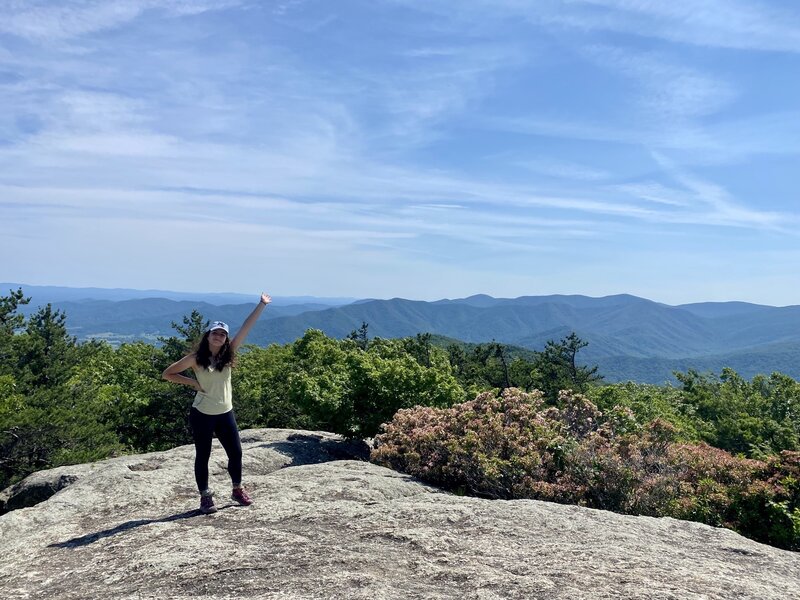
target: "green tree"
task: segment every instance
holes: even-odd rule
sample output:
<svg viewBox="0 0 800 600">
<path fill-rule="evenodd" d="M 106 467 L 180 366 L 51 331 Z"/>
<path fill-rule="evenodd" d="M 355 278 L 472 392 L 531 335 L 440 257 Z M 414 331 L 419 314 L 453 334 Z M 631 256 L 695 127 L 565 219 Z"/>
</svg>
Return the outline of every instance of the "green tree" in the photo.
<svg viewBox="0 0 800 600">
<path fill-rule="evenodd" d="M 169 362 L 163 350 L 142 342 L 122 345 L 108 353 L 101 353 L 84 362 L 79 372 L 73 379 L 73 383 L 82 387 L 98 399 L 100 413 L 104 422 L 114 430 L 120 444 L 131 451 L 142 452 L 161 450 L 191 442 L 191 437 L 187 417 L 193 394 L 191 389 L 169 383 L 161 378 L 161 373 Z"/>
<path fill-rule="evenodd" d="M 257 423 L 261 426 L 320 429 L 354 437 L 368 437 L 377 433 L 382 423 L 389 420 L 398 409 L 418 405 L 448 405 L 463 399 L 464 393 L 452 374 L 446 353 L 438 348 L 429 348 L 430 367 L 424 365 L 406 349 L 418 340 L 393 340 L 373 339 L 365 349 L 354 339 L 336 340 L 328 337 L 318 330 L 308 330 L 301 339 L 282 347 L 274 345 L 266 349 L 252 348 L 240 358 L 240 367 L 234 372 L 234 390 L 237 400 L 237 414 L 243 414 L 242 422 Z"/>
<path fill-rule="evenodd" d="M 20 305 L 27 305 L 30 301 L 30 297 L 25 298 L 21 287 L 17 291 L 9 290 L 10 294 L 7 296 L 0 296 L 0 344 L 12 336 L 16 331 L 24 326 L 24 317 L 17 312 Z M 0 358 L 4 358 L 1 354 Z"/>
<path fill-rule="evenodd" d="M 414 337 L 404 338 L 402 341 L 405 351 L 416 359 L 419 364 L 425 367 L 431 367 L 431 356 L 433 351 L 433 347 L 431 343 L 432 333 L 419 333 Z"/>
<path fill-rule="evenodd" d="M 577 353 L 589 344 L 573 333 L 557 342 L 551 340 L 546 343 L 545 347 L 541 352 L 537 352 L 534 362 L 535 380 L 535 387 L 543 391 L 548 401 L 553 404 L 557 401 L 559 390 L 570 390 L 581 393 L 585 393 L 590 385 L 601 380 L 597 366 L 589 368 L 578 364 L 577 359 Z"/>
<path fill-rule="evenodd" d="M 512 386 L 510 367 L 511 361 L 506 346 L 495 341 L 483 344 L 478 344 L 472 347 L 470 352 L 465 351 L 462 347 L 452 344 L 448 346 L 447 351 L 451 364 L 452 369 L 462 386 L 476 390 L 497 389 L 504 389 Z"/>
<path fill-rule="evenodd" d="M 346 340 L 342 342 L 328 337 L 318 330 L 309 330 L 291 346 L 292 362 L 286 382 L 286 390 L 288 401 L 298 406 L 313 427 L 339 433 L 346 433 L 352 429 L 353 407 L 350 382 L 351 372 L 347 356 L 361 354 L 365 350 L 354 340 Z"/>
<path fill-rule="evenodd" d="M 532 361 L 519 357 L 515 357 L 510 364 L 508 368 L 511 383 L 511 387 L 516 387 L 528 393 L 533 391 L 539 382 L 538 374 L 535 365 Z"/>
<path fill-rule="evenodd" d="M 692 407 L 703 440 L 716 447 L 735 453 L 753 457 L 765 457 L 783 450 L 796 450 L 800 447 L 800 384 L 783 375 L 774 374 L 769 377 L 761 375 L 754 377 L 752 381 L 747 381 L 732 369 L 724 368 L 719 376 L 712 374 L 701 374 L 693 370 L 674 374 L 680 383 L 684 402 Z"/>
<path fill-rule="evenodd" d="M 706 431 L 701 421 L 697 420 L 695 408 L 685 401 L 684 395 L 680 389 L 669 385 L 662 386 L 650 384 L 643 384 L 631 381 L 590 387 L 586 394 L 604 414 L 609 414 L 623 408 L 631 411 L 639 423 L 648 423 L 658 420 L 670 423 L 675 428 L 676 438 L 681 441 L 697 442 L 706 439 L 702 432 Z"/>
<path fill-rule="evenodd" d="M 431 352 L 431 366 L 424 365 L 406 351 L 404 340 L 385 340 L 377 338 L 371 344 L 367 353 L 348 356 L 348 366 L 351 374 L 352 404 L 348 402 L 345 406 L 352 406 L 353 415 L 346 430 L 339 432 L 349 436 L 364 438 L 373 436 L 379 432 L 382 424 L 389 421 L 398 410 L 418 406 L 446 407 L 461 401 L 465 392 L 453 375 L 444 353 Z"/>
<path fill-rule="evenodd" d="M 29 392 L 39 387 L 53 387 L 62 384 L 69 378 L 71 369 L 77 362 L 78 356 L 76 339 L 68 334 L 66 326 L 66 315 L 58 310 L 53 310 L 52 305 L 48 304 L 29 317 L 23 334 L 15 336 L 14 342 L 18 345 L 16 370 L 19 375 L 19 380 Z"/>
<path fill-rule="evenodd" d="M 103 418 L 103 411 L 93 390 L 76 384 L 74 378 L 80 371 L 80 366 L 108 348 L 103 344 L 92 342 L 80 344 L 67 332 L 65 315 L 48 305 L 41 308 L 26 321 L 13 314 L 22 299 L 18 293 L 2 300 L 4 323 L 8 326 L 3 333 L 6 352 L 0 384 L 0 485 L 4 486 L 36 470 L 64 464 L 101 458 L 120 448 L 113 429 Z"/>
<path fill-rule="evenodd" d="M 177 323 L 173 321 L 170 326 L 180 335 L 167 337 L 159 337 L 158 341 L 162 344 L 162 348 L 169 364 L 175 362 L 188 354 L 192 351 L 194 344 L 198 342 L 209 326 L 209 322 L 199 311 L 195 309 L 188 315 L 183 315 L 182 324 Z"/>
<path fill-rule="evenodd" d="M 358 347 L 363 350 L 367 350 L 369 344 L 368 333 L 368 323 L 362 321 L 362 324 L 358 330 L 354 330 L 349 333 L 346 339 L 352 340 L 356 345 Z"/>
<path fill-rule="evenodd" d="M 262 427 L 301 429 L 315 429 L 314 422 L 302 407 L 293 400 L 290 391 L 290 383 L 297 369 L 293 352 L 293 344 L 282 345 L 274 344 L 266 348 L 248 345 L 247 350 L 240 355 L 232 375 L 235 400 L 237 421 L 241 428 Z"/>
</svg>

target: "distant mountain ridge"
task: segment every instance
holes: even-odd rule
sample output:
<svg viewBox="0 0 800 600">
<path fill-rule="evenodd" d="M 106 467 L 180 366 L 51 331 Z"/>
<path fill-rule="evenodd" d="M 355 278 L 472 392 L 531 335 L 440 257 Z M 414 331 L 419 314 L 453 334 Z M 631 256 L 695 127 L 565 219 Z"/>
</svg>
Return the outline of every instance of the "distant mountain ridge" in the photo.
<svg viewBox="0 0 800 600">
<path fill-rule="evenodd" d="M 672 306 L 625 294 L 597 298 L 575 295 L 526 296 L 510 299 L 482 295 L 428 302 L 396 298 L 388 300 L 368 299 L 332 307 L 322 302 L 272 304 L 251 332 L 249 341 L 261 345 L 292 342 L 310 328 L 320 329 L 331 337 L 343 338 L 366 322 L 371 337 L 397 338 L 427 332 L 476 344 L 492 340 L 539 351 L 548 340 L 558 340 L 573 331 L 590 344 L 578 356 L 584 363 L 597 364 L 608 381 L 627 380 L 661 383 L 671 379 L 673 370 L 719 371 L 729 365 L 745 376 L 779 371 L 800 379 L 800 306 L 777 307 L 739 302 L 710 302 Z M 158 298 L 118 300 L 91 300 L 56 302 L 54 306 L 66 312 L 69 330 L 80 338 L 99 337 L 115 342 L 143 339 L 151 341 L 158 335 L 172 335 L 170 324 L 197 308 L 208 319 L 227 320 L 235 330 L 252 308 L 252 302 L 227 304 Z"/>
<path fill-rule="evenodd" d="M 474 298 L 429 302 L 399 299 L 375 300 L 286 317 L 257 325 L 252 335 L 264 341 L 287 342 L 297 338 L 309 327 L 319 328 L 334 337 L 343 337 L 364 322 L 370 324 L 370 334 L 381 337 L 402 337 L 426 331 L 471 342 L 495 340 L 527 347 L 542 346 L 548 339 L 574 331 L 589 341 L 596 340 L 604 349 L 594 349 L 595 353 L 606 355 L 610 352 L 640 358 L 678 358 L 731 352 L 779 342 L 800 342 L 800 306 L 778 308 L 756 305 L 744 320 L 741 313 L 729 315 L 725 307 L 710 311 L 710 316 L 701 316 L 680 306 L 671 306 L 632 296 L 621 295 L 600 298 L 555 296 L 523 297 L 516 299 L 481 299 L 476 303 Z M 587 347 L 586 354 L 593 354 Z"/>
<path fill-rule="evenodd" d="M 475 343 L 493 340 L 539 351 L 548 340 L 558 340 L 573 331 L 590 344 L 580 354 L 581 361 L 599 364 L 601 372 L 611 381 L 631 379 L 644 382 L 662 383 L 671 379 L 673 370 L 719 371 L 725 366 L 731 366 L 745 376 L 778 371 L 800 378 L 800 306 L 778 307 L 740 303 L 708 303 L 683 306 L 671 306 L 628 295 L 597 298 L 578 296 L 551 296 L 496 299 L 486 296 L 429 302 L 398 299 L 369 301 L 336 308 L 277 318 L 257 324 L 250 336 L 257 343 L 284 343 L 294 340 L 310 327 L 320 329 L 331 337 L 343 337 L 367 321 L 370 335 L 380 337 L 403 337 L 428 332 Z"/>
<path fill-rule="evenodd" d="M 144 290 L 121 288 L 72 287 L 62 286 L 41 286 L 18 283 L 0 282 L 0 294 L 6 294 L 10 290 L 22 288 L 26 294 L 31 297 L 33 306 L 62 302 L 78 302 L 92 300 L 125 301 L 125 300 L 162 298 L 176 301 L 201 302 L 213 305 L 238 304 L 257 301 L 258 296 L 263 290 L 255 290 L 252 294 L 179 292 L 164 290 Z M 273 300 L 274 306 L 286 306 L 300 304 L 316 304 L 328 306 L 337 306 L 354 302 L 355 298 L 301 296 L 276 296 Z"/>
</svg>

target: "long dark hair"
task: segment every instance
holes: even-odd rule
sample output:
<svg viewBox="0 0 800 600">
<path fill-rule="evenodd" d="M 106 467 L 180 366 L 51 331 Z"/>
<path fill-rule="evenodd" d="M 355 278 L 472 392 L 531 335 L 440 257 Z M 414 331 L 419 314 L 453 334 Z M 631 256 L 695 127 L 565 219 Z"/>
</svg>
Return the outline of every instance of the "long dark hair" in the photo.
<svg viewBox="0 0 800 600">
<path fill-rule="evenodd" d="M 211 332 L 207 330 L 198 343 L 195 352 L 196 363 L 200 366 L 208 370 L 213 366 L 215 369 L 220 370 L 227 366 L 234 366 L 235 360 L 235 353 L 230 343 L 230 338 L 226 335 L 226 341 L 215 358 L 212 354 L 208 341 L 209 336 Z"/>
</svg>

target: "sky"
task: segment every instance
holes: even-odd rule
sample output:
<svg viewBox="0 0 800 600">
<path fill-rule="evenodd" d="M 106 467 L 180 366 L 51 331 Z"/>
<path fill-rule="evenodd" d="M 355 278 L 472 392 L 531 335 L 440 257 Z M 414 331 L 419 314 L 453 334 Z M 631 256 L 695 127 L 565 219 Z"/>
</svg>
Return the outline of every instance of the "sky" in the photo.
<svg viewBox="0 0 800 600">
<path fill-rule="evenodd" d="M 0 0 L 0 280 L 42 285 L 357 297 L 431 300 L 483 293 L 498 297 L 555 294 L 605 295 L 627 293 L 670 304 L 738 300 L 779 306 L 799 304 L 800 222 L 797 181 L 800 168 L 800 4 L 781 0 L 160 0 Z"/>
</svg>

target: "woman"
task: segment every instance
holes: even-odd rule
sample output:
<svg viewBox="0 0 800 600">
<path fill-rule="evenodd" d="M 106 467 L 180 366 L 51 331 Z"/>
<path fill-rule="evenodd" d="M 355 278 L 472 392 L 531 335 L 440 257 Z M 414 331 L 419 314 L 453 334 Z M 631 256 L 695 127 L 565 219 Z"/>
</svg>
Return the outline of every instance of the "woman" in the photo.
<svg viewBox="0 0 800 600">
<path fill-rule="evenodd" d="M 230 340 L 228 325 L 220 321 L 213 322 L 200 340 L 197 350 L 169 366 L 162 374 L 163 378 L 169 381 L 193 387 L 197 392 L 190 411 L 190 423 L 196 450 L 194 469 L 197 485 L 201 495 L 200 510 L 207 515 L 217 511 L 213 501 L 213 493 L 208 487 L 208 467 L 212 446 L 212 436 L 216 435 L 228 457 L 228 470 L 233 484 L 232 499 L 244 506 L 250 505 L 253 501 L 242 487 L 242 449 L 232 404 L 231 370 L 237 349 L 241 346 L 250 330 L 259 317 L 265 306 L 271 302 L 271 297 L 263 292 L 257 306 L 247 318 L 238 333 Z M 191 378 L 181 373 L 191 368 L 197 378 Z"/>
</svg>

